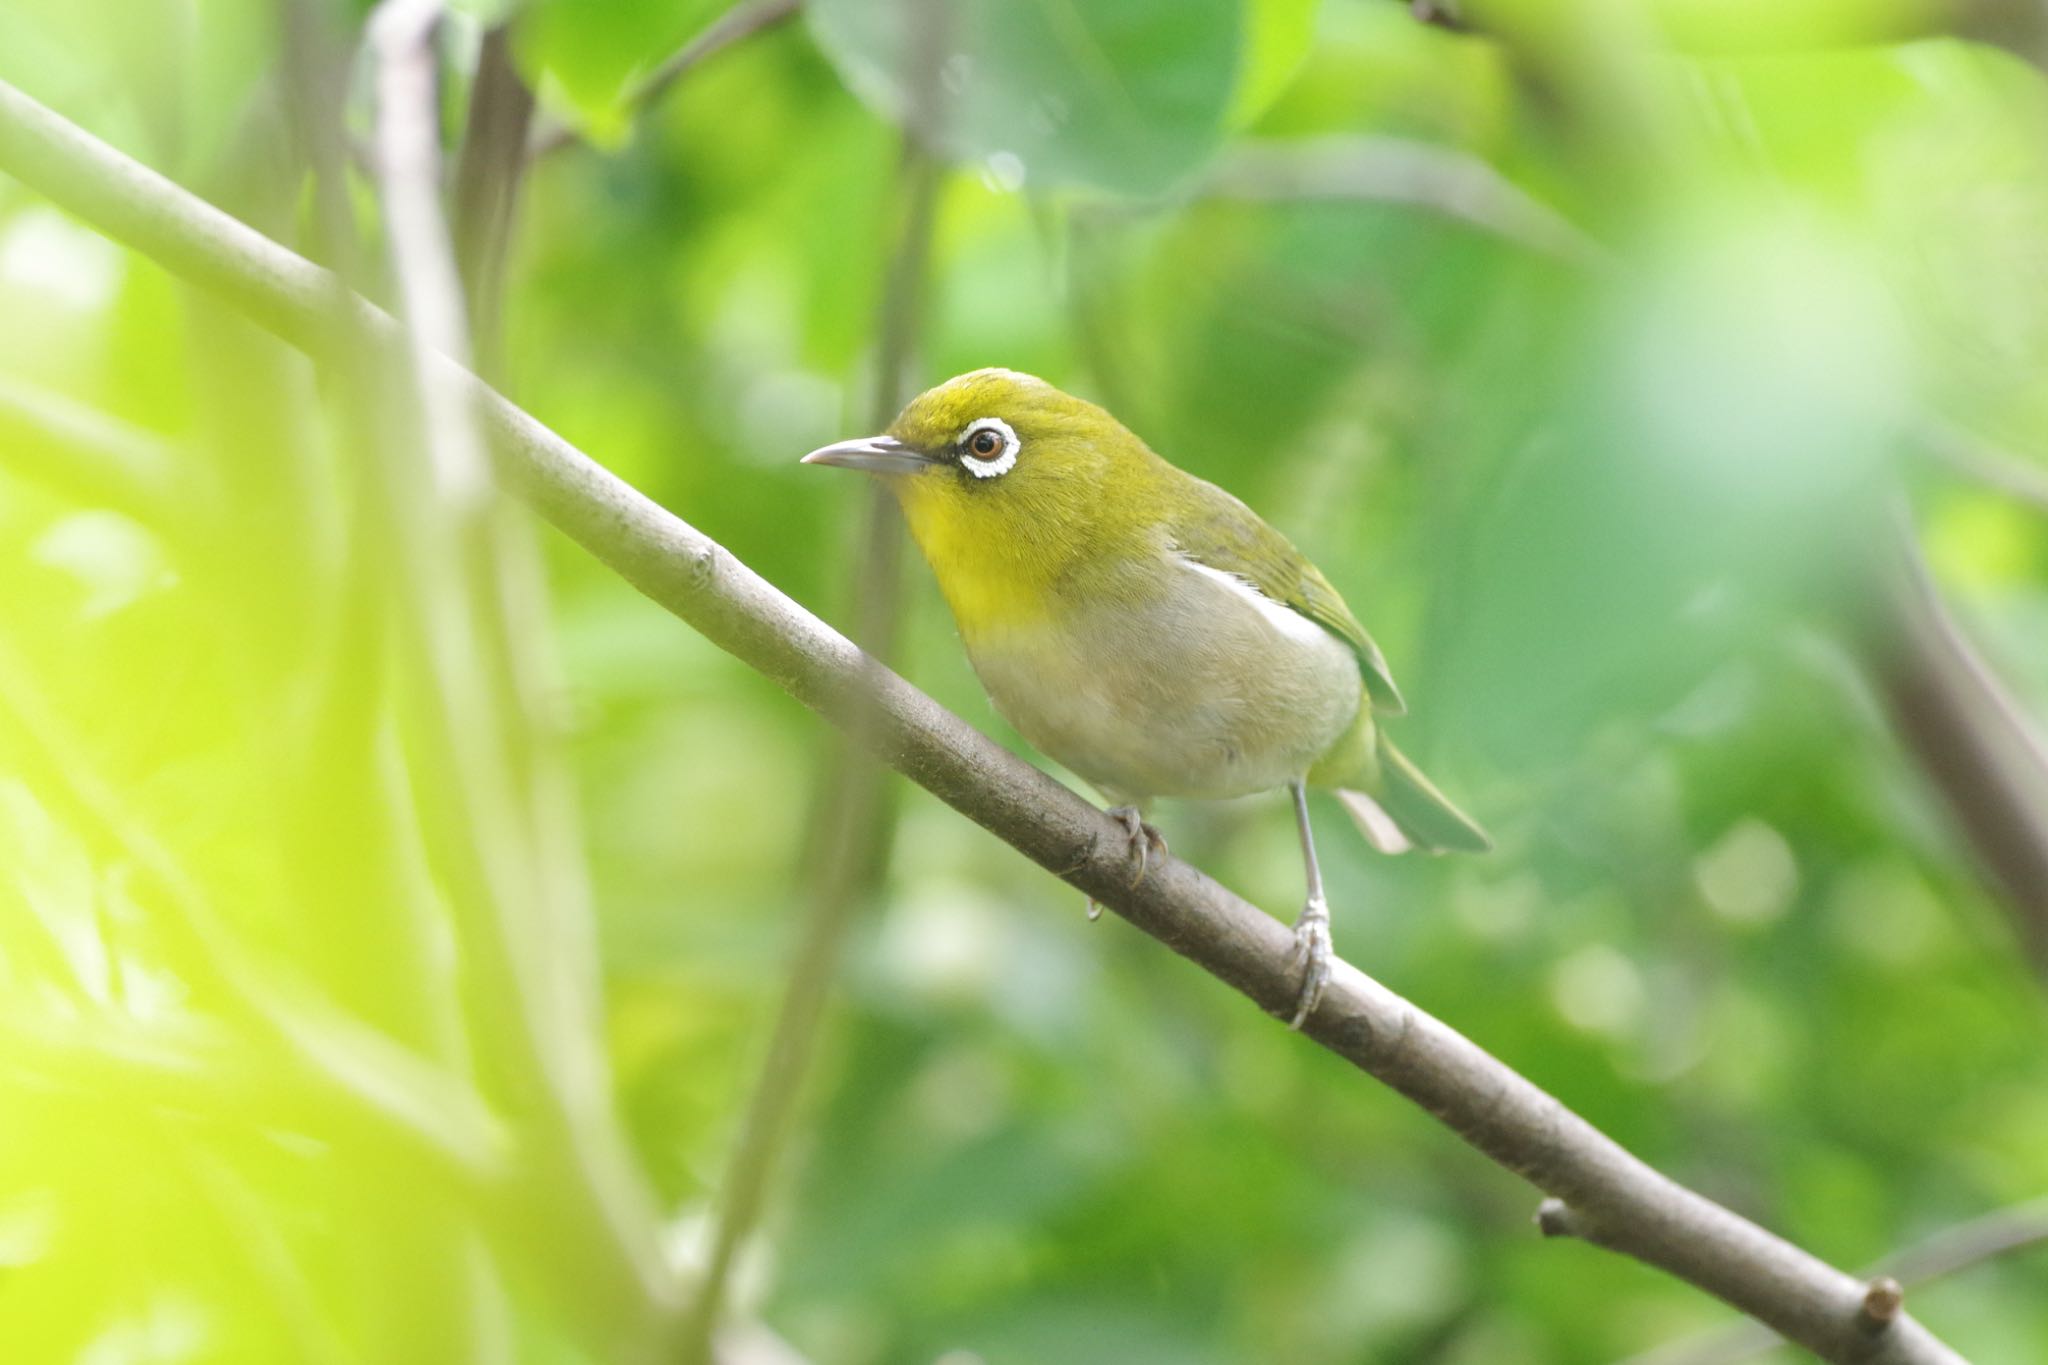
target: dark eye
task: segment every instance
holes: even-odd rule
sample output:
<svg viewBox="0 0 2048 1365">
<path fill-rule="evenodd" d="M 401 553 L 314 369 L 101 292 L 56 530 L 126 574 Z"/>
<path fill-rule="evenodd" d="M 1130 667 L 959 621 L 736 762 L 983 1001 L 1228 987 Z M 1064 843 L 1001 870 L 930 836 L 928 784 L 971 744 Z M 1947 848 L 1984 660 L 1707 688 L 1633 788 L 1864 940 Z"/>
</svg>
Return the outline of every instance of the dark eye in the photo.
<svg viewBox="0 0 2048 1365">
<path fill-rule="evenodd" d="M 991 428 L 983 428 L 972 433 L 968 440 L 968 448 L 971 453 L 980 458 L 987 459 L 995 457 L 1003 448 L 1004 442 L 1000 434 Z"/>
</svg>

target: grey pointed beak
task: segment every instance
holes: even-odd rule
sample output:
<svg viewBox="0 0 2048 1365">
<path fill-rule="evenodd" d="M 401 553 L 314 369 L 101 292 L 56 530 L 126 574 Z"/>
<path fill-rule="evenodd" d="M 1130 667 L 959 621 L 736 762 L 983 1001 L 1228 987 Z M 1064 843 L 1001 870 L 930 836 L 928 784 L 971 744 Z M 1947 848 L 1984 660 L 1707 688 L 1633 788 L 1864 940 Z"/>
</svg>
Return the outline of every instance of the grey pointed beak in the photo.
<svg viewBox="0 0 2048 1365">
<path fill-rule="evenodd" d="M 800 463 L 836 466 L 884 474 L 908 474 L 930 467 L 935 461 L 893 437 L 883 435 L 843 441 L 813 451 L 803 457 Z"/>
</svg>

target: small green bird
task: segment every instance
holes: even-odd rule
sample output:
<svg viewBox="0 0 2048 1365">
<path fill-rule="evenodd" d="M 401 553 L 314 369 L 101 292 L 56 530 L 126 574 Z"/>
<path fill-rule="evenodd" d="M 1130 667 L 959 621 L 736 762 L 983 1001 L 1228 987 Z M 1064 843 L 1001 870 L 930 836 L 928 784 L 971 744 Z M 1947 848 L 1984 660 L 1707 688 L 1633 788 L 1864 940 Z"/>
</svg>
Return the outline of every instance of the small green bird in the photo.
<svg viewBox="0 0 2048 1365">
<path fill-rule="evenodd" d="M 1298 1028 L 1320 1001 L 1329 975 L 1330 920 L 1308 819 L 1305 787 L 1331 787 L 1369 840 L 1382 850 L 1488 850 L 1488 835 L 1438 791 L 1374 724 L 1406 709 L 1381 653 L 1328 581 L 1295 547 L 1231 494 L 1168 463 L 1106 411 L 1022 372 L 985 368 L 956 377 L 914 399 L 883 435 L 830 444 L 802 460 L 873 472 L 892 490 L 953 614 L 973 667 L 998 710 L 1036 747 L 1101 789 L 1130 833 L 1137 879 L 1163 841 L 1141 816 L 1152 797 L 1227 798 L 1285 786 L 1291 789 L 1306 867 L 1308 899 L 1294 927 L 1304 979 L 1292 1026 Z"/>
</svg>

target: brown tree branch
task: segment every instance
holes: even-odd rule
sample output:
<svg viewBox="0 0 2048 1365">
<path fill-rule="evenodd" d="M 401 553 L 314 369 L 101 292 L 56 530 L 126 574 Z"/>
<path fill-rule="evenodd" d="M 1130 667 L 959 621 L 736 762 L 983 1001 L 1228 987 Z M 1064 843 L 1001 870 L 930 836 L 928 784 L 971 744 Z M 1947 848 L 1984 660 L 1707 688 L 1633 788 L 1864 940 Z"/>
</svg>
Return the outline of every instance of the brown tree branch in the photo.
<svg viewBox="0 0 2048 1365">
<path fill-rule="evenodd" d="M 510 23 L 502 23 L 486 31 L 479 50 L 454 181 L 451 232 L 469 312 L 471 342 L 477 353 L 477 372 L 495 383 L 502 378 L 503 302 L 519 194 L 526 169 L 534 99 L 512 63 Z"/>
<path fill-rule="evenodd" d="M 1951 619 L 1908 533 L 1897 536 L 1897 571 L 1866 652 L 1894 729 L 1931 783 L 2009 911 L 2021 945 L 2037 973 L 2048 977 L 2048 749 L 2010 695 Z"/>
<path fill-rule="evenodd" d="M 441 360 L 438 379 L 474 400 L 506 481 L 538 511 L 655 601 L 837 724 L 872 716 L 866 739 L 876 755 L 965 815 L 1282 1019 L 1291 1014 L 1299 984 L 1289 928 L 1176 858 L 1160 857 L 1133 887 L 1120 826 L 1102 811 L 1005 750 L 886 669 L 699 532 L 659 507 L 451 362 Z M 1671 1272 L 1744 1310 L 1827 1360 L 1868 1365 L 1957 1365 L 1960 1358 L 1905 1312 L 1874 1324 L 1864 1311 L 1867 1285 L 1656 1172 L 1545 1092 L 1440 1021 L 1341 960 L 1305 1033 L 1414 1101 L 1484 1154 L 1564 1203 L 1577 1234 Z M 333 278 L 0 82 L 0 167 L 130 247 L 232 300 L 284 338 L 320 355 L 335 343 Z M 394 346 L 402 341 L 396 323 L 359 298 L 351 314 Z"/>
</svg>

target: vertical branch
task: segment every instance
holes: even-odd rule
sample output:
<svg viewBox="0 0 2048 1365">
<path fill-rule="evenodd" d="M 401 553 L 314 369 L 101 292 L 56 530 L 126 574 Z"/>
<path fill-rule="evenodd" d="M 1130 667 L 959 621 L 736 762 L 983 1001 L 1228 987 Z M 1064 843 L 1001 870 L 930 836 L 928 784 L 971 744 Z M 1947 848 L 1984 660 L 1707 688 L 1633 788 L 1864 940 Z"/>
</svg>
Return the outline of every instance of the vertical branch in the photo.
<svg viewBox="0 0 2048 1365">
<path fill-rule="evenodd" d="M 408 323 L 409 379 L 396 388 L 419 418 L 418 439 L 389 441 L 382 459 L 383 514 L 401 576 L 402 667 L 418 679 L 408 731 L 420 744 L 420 805 L 473 973 L 485 1078 L 525 1120 L 531 1164 L 520 1195 L 529 1212 L 559 1234 L 545 1251 L 581 1293 L 569 1304 L 612 1354 L 645 1349 L 657 1339 L 670 1297 L 654 1216 L 609 1121 L 609 1096 L 595 1042 L 594 953 L 574 813 L 551 746 L 535 733 L 546 690 L 537 628 L 539 576 L 522 526 L 510 520 L 494 489 L 469 396 L 432 381 L 436 366 L 467 354 L 466 319 L 450 236 L 440 208 L 435 33 L 441 14 L 439 0 L 386 0 L 370 21 L 377 66 L 377 170 L 395 271 Z M 406 456 L 425 453 L 425 471 Z"/>
<path fill-rule="evenodd" d="M 409 332 L 410 371 L 421 374 L 433 349 L 467 363 L 459 290 L 439 206 L 438 74 L 434 43 L 441 16 L 439 0 L 386 0 L 370 17 L 369 41 L 375 64 L 375 166 L 392 258 Z M 410 484 L 403 457 L 424 453 L 429 469 L 427 496 L 408 498 L 415 512 L 398 536 L 401 580 L 420 609 L 407 624 L 427 629 L 400 663 L 417 669 L 423 653 L 428 686 L 449 716 L 431 718 L 420 730 L 438 739 L 445 731 L 455 741 L 454 769 L 480 783 L 483 755 L 454 714 L 460 702 L 483 691 L 482 679 L 470 673 L 478 661 L 462 657 L 462 610 L 448 566 L 435 562 L 449 532 L 490 496 L 487 459 L 458 399 L 424 385 L 415 397 L 420 417 L 417 441 L 393 440 L 381 465 L 383 492 L 394 493 Z M 427 1292 L 431 1297 L 466 1306 L 468 1310 L 435 1315 L 449 1336 L 427 1345 L 431 1351 L 491 1358 L 490 1345 L 503 1335 L 482 1321 L 498 1297 L 485 1286 L 490 1275 L 486 1250 L 475 1234 L 428 1213 L 397 1239 L 397 1250 L 419 1266 L 432 1266 Z M 494 833 L 470 800 L 466 825 L 441 845 L 478 839 L 488 861 Z M 478 1043 L 488 1051 L 498 1029 L 478 1030 Z M 392 394 L 402 393 L 404 381 L 387 366 Z M 502 882 L 485 892 L 495 899 L 512 893 Z"/>
<path fill-rule="evenodd" d="M 887 860 L 886 775 L 866 752 L 874 723 L 870 708 L 858 707 L 833 749 L 807 849 L 811 867 L 806 911 L 797 948 L 766 1053 L 739 1130 L 717 1208 L 705 1272 L 686 1322 L 684 1360 L 692 1365 L 710 1362 L 735 1256 L 758 1220 L 816 1044 L 826 998 L 838 973 L 848 929 L 863 895 L 880 879 Z M 904 216 L 884 277 L 871 413 L 876 429 L 887 424 L 906 397 L 906 378 L 922 302 L 941 167 L 906 141 L 901 171 Z M 894 650 L 901 601 L 902 531 L 890 497 L 878 487 L 866 508 L 856 570 L 855 635 L 871 668 L 883 669 Z"/>
<path fill-rule="evenodd" d="M 510 24 L 500 24 L 486 32 L 479 52 L 461 150 L 455 176 L 452 226 L 455 256 L 469 304 L 469 335 L 477 353 L 477 372 L 494 381 L 502 374 L 504 288 L 518 200 L 527 163 L 526 149 L 535 101 L 511 62 Z"/>
</svg>

